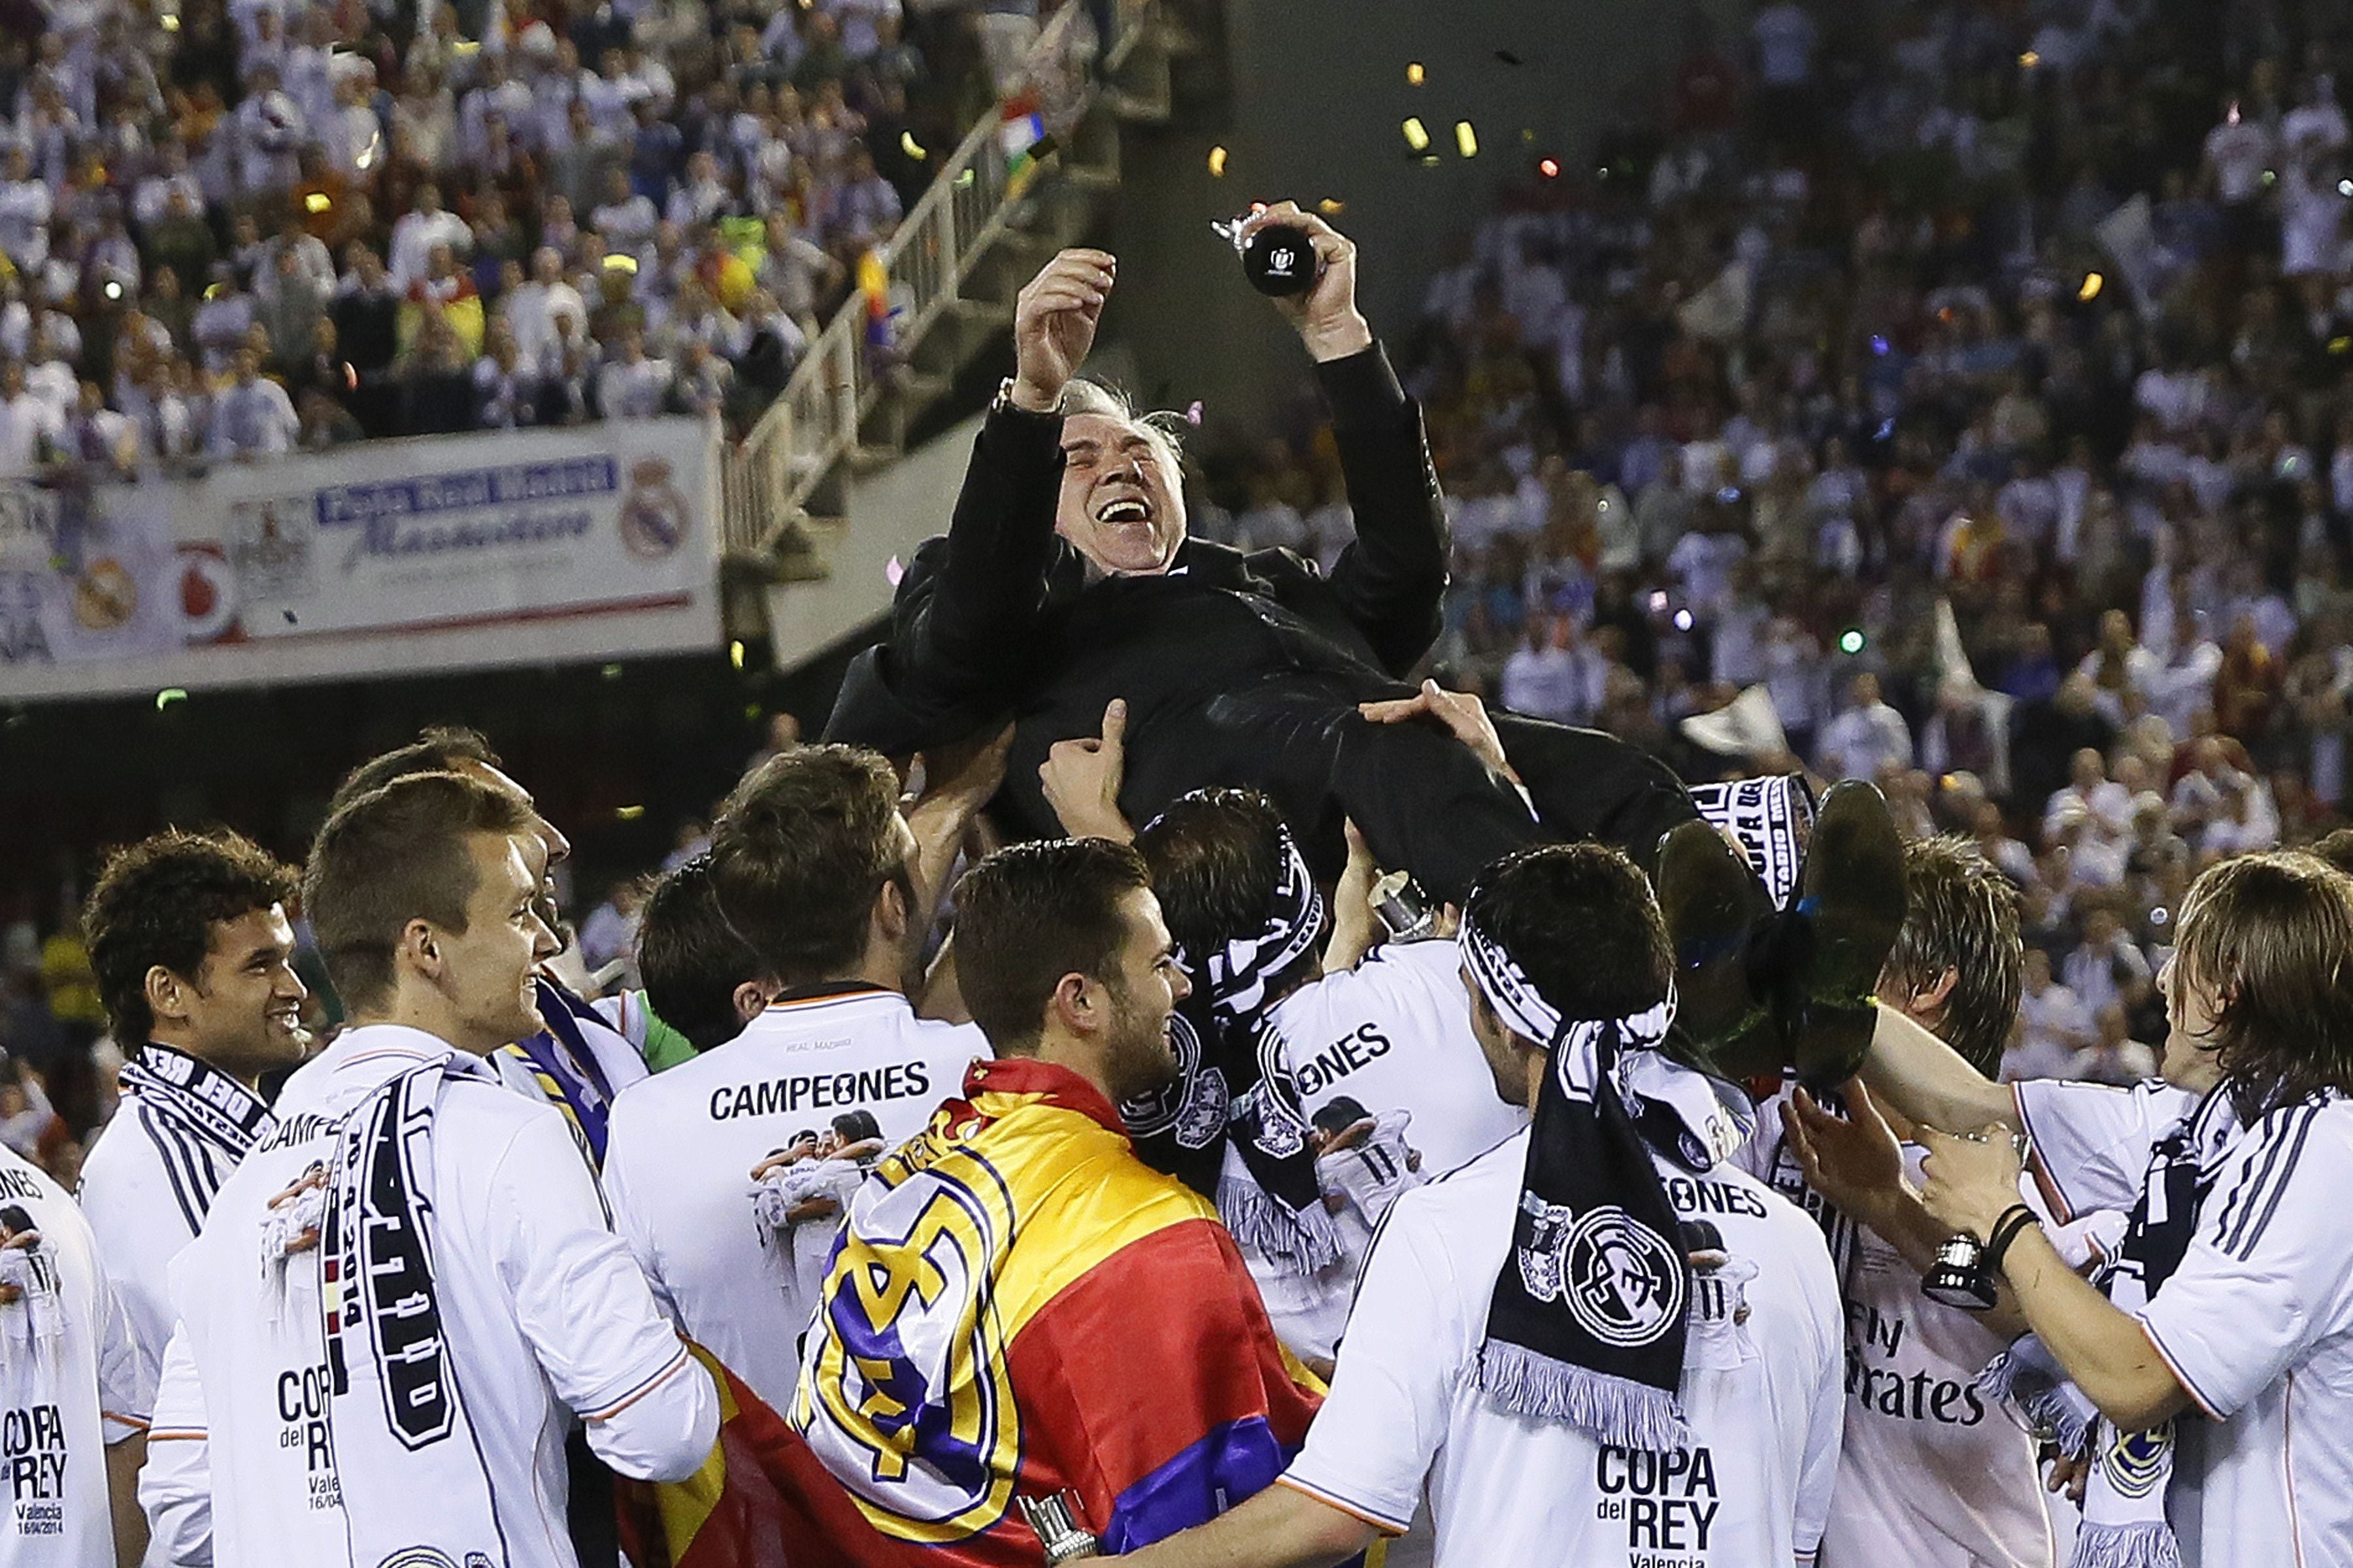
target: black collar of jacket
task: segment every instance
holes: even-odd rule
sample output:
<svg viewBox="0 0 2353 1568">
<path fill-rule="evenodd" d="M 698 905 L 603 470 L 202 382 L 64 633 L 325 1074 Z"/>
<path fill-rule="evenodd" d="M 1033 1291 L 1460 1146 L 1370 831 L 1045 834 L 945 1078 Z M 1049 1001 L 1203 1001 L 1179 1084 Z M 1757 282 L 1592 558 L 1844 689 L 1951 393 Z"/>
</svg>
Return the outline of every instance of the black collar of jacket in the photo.
<svg viewBox="0 0 2353 1568">
<path fill-rule="evenodd" d="M 1182 575 L 1210 586 L 1254 595 L 1271 595 L 1274 584 L 1255 567 L 1260 558 L 1218 542 L 1188 537 L 1180 544 L 1169 571 L 1154 576 Z M 1088 563 L 1076 548 L 1062 541 L 1058 556 L 1049 573 L 1049 598 L 1066 601 L 1092 585 L 1088 574 Z"/>
</svg>

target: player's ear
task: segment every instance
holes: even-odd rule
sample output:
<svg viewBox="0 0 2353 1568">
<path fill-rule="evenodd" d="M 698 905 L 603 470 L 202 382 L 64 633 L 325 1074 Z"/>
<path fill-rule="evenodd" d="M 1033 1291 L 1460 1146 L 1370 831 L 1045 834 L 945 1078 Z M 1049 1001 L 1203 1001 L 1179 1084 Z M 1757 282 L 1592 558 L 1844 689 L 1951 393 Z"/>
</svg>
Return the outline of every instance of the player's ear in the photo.
<svg viewBox="0 0 2353 1568">
<path fill-rule="evenodd" d="M 735 1015 L 740 1022 L 747 1024 L 765 1011 L 770 999 L 766 989 L 759 981 L 747 981 L 739 984 L 733 991 L 732 999 Z"/>
</svg>

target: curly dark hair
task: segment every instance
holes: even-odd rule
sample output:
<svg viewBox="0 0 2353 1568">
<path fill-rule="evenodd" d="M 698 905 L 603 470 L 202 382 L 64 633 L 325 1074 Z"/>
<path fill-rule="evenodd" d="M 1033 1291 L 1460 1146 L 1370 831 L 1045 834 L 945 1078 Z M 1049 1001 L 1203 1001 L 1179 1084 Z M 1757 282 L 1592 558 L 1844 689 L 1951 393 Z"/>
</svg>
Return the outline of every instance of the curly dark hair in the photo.
<svg viewBox="0 0 2353 1568">
<path fill-rule="evenodd" d="M 212 927 L 294 900 L 298 875 L 252 842 L 226 828 L 206 833 L 171 829 L 113 851 L 105 861 L 85 907 L 82 929 L 116 1040 L 127 1053 L 144 1046 L 155 1024 L 145 997 L 146 975 L 158 965 L 194 983 L 213 942 Z"/>
</svg>

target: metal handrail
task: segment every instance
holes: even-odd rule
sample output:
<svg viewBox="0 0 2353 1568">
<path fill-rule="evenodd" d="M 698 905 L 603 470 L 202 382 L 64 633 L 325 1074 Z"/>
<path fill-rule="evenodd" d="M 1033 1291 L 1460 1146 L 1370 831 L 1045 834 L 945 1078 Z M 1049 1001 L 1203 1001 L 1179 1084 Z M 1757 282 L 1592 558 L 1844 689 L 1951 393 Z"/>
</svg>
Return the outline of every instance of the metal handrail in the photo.
<svg viewBox="0 0 2353 1568">
<path fill-rule="evenodd" d="M 881 395 L 886 376 L 960 300 L 963 282 L 1008 225 L 1022 191 L 1015 190 L 997 105 L 974 126 L 877 255 L 883 268 L 891 321 L 887 342 L 869 342 L 872 320 L 868 294 L 857 291 L 809 344 L 786 387 L 723 463 L 722 538 L 728 552 L 765 557 L 795 525 L 828 472 L 858 448 L 860 426 Z M 1103 55 L 1104 75 L 1123 62 L 1148 24 L 1152 0 L 1121 0 L 1113 12 L 1114 35 Z M 1039 39 L 1038 53 L 1057 54 L 1083 15 L 1080 3 L 1066 5 Z M 1101 90 L 1099 79 L 1088 83 L 1071 103 L 1072 119 L 1082 118 Z"/>
</svg>

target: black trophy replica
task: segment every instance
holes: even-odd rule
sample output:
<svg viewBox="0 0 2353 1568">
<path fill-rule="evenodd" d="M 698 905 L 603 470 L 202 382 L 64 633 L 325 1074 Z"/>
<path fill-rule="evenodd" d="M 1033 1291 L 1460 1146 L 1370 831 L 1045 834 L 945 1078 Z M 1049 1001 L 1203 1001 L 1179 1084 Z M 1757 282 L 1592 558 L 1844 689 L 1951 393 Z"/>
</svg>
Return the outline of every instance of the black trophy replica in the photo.
<svg viewBox="0 0 2353 1568">
<path fill-rule="evenodd" d="M 1932 1268 L 1922 1277 L 1921 1290 L 1926 1297 L 1946 1306 L 1972 1312 L 1989 1311 L 1998 1303 L 1998 1287 L 1992 1269 L 1985 1263 L 1983 1245 L 1974 1237 L 1962 1233 L 1950 1237 L 1938 1247 Z"/>
<path fill-rule="evenodd" d="M 1212 223 L 1212 230 L 1233 243 L 1241 258 L 1245 276 L 1256 290 L 1274 298 L 1303 294 L 1312 289 L 1322 274 L 1323 265 L 1306 231 L 1293 225 L 1269 224 L 1245 237 L 1242 230 L 1246 219 L 1239 218 L 1228 223 Z"/>
</svg>

